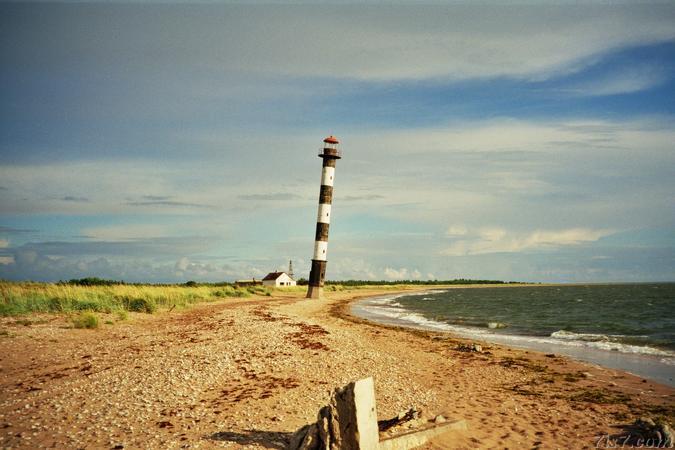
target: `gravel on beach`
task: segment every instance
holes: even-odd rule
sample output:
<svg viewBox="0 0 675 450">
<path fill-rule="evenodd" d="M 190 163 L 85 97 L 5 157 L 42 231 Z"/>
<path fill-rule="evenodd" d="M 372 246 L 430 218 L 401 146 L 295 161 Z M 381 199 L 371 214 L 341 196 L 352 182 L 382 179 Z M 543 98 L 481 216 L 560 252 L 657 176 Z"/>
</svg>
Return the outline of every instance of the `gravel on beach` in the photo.
<svg viewBox="0 0 675 450">
<path fill-rule="evenodd" d="M 375 379 L 378 416 L 386 419 L 415 406 L 427 417 L 466 418 L 470 430 L 431 446 L 435 448 L 488 448 L 495 446 L 514 448 L 595 448 L 594 439 L 617 431 L 611 426 L 648 411 L 672 411 L 673 390 L 617 371 L 581 364 L 562 358 L 483 344 L 481 351 L 462 351 L 462 341 L 450 336 L 388 328 L 349 318 L 343 307 L 355 292 L 330 293 L 325 300 L 305 300 L 298 294 L 280 294 L 270 298 L 226 300 L 200 305 L 188 310 L 153 315 L 133 314 L 130 319 L 94 330 L 71 329 L 61 316 L 47 316 L 29 326 L 16 325 L 9 317 L 0 321 L 4 333 L 0 340 L 0 448 L 200 448 L 241 447 L 282 448 L 296 429 L 315 420 L 317 411 L 326 403 L 333 389 L 369 375 Z M 599 391 L 604 395 L 598 403 L 574 400 L 575 394 Z M 359 290 L 358 295 L 375 295 L 377 291 Z"/>
</svg>

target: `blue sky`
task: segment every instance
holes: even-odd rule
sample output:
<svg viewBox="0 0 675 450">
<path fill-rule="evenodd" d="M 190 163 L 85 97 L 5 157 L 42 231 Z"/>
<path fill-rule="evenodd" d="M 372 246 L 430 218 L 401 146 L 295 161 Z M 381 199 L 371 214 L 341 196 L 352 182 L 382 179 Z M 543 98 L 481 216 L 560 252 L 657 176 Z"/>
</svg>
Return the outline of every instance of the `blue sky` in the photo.
<svg viewBox="0 0 675 450">
<path fill-rule="evenodd" d="M 672 2 L 521 4 L 480 3 L 370 5 L 336 4 L 308 5 L 170 4 L 156 3 L 0 3 L 0 279 L 56 280 L 87 276 L 151 282 L 214 281 L 260 276 L 293 260 L 297 275 L 307 276 L 312 251 L 320 172 L 317 151 L 324 136 L 335 133 L 342 141 L 344 156 L 337 168 L 327 274 L 330 279 L 473 278 L 558 282 L 675 280 L 675 6 Z"/>
</svg>

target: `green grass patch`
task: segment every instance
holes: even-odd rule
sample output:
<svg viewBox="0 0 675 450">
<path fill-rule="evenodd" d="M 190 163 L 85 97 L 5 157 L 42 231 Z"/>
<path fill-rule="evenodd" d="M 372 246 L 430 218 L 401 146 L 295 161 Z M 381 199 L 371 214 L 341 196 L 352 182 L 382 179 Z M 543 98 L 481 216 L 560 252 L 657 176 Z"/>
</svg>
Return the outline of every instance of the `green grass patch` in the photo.
<svg viewBox="0 0 675 450">
<path fill-rule="evenodd" d="M 150 314 L 162 309 L 181 309 L 197 303 L 229 298 L 244 298 L 252 295 L 271 296 L 270 290 L 262 286 L 240 287 L 222 283 L 216 284 L 189 283 L 178 285 L 134 285 L 95 279 L 83 279 L 69 282 L 54 283 L 12 282 L 0 281 L 0 316 L 17 316 L 34 313 L 64 313 L 93 312 L 111 314 L 120 311 L 130 311 Z"/>
<path fill-rule="evenodd" d="M 71 320 L 75 328 L 86 329 L 95 329 L 99 327 L 99 320 L 98 316 L 94 314 L 89 312 L 85 312 L 73 317 Z"/>
<path fill-rule="evenodd" d="M 125 307 L 128 311 L 137 312 L 150 313 L 154 313 L 157 309 L 157 305 L 154 299 L 142 297 L 138 298 L 134 298 L 124 297 L 122 300 Z"/>
</svg>

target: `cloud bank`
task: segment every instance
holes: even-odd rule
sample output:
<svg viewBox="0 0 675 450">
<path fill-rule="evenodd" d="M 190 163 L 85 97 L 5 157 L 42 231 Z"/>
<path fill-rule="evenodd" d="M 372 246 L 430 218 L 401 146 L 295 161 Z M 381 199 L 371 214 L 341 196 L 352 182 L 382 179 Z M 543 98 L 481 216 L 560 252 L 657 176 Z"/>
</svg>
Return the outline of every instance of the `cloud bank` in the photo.
<svg viewBox="0 0 675 450">
<path fill-rule="evenodd" d="M 675 229 L 675 155 L 671 147 L 675 139 L 675 7 L 670 3 L 642 2 L 638 4 L 497 5 L 493 4 L 393 5 L 83 4 L 0 4 L 3 97 L 0 106 L 3 134 L 0 140 L 0 278 L 56 279 L 91 275 L 140 281 L 222 280 L 259 275 L 295 260 L 298 274 L 306 276 L 313 243 L 320 165 L 316 152 L 324 135 L 339 135 L 345 155 L 337 166 L 328 278 L 466 277 L 548 281 L 643 279 L 675 279 L 671 229 Z"/>
</svg>

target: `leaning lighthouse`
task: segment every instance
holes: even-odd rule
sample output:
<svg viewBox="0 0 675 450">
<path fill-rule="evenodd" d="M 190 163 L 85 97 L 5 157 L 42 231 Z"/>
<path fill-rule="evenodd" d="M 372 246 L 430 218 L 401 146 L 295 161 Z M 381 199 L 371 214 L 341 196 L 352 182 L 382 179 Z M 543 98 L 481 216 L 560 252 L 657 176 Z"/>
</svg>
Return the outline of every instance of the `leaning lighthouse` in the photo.
<svg viewBox="0 0 675 450">
<path fill-rule="evenodd" d="M 327 248 L 333 191 L 336 161 L 341 158 L 342 154 L 338 147 L 339 142 L 337 138 L 332 135 L 324 139 L 324 145 L 318 156 L 323 159 L 318 211 L 315 237 L 314 250 L 311 269 L 309 278 L 307 298 L 319 298 L 324 284 L 326 268 Z"/>
</svg>

